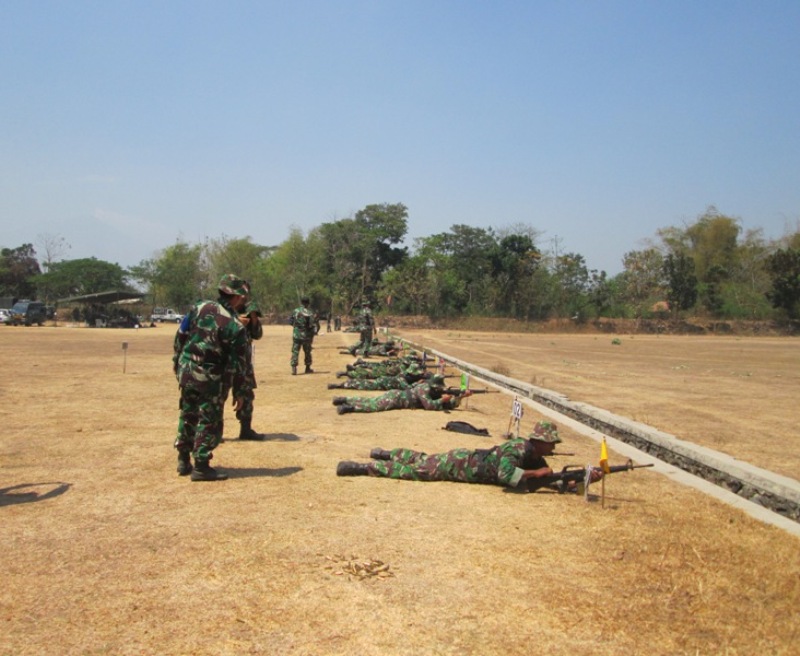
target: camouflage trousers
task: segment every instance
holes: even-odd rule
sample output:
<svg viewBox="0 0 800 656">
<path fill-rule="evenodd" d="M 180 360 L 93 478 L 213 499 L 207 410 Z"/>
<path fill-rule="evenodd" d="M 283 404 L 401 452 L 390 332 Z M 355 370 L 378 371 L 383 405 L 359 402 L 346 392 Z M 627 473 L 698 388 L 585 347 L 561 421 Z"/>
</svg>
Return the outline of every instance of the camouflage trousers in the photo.
<svg viewBox="0 0 800 656">
<path fill-rule="evenodd" d="M 380 396 L 372 398 L 366 397 L 346 397 L 346 404 L 352 406 L 355 412 L 377 412 L 398 409 L 405 409 L 418 407 L 414 400 L 413 396 L 406 390 L 391 390 Z"/>
<path fill-rule="evenodd" d="M 481 480 L 478 471 L 478 459 L 475 451 L 464 448 L 459 448 L 443 453 L 430 455 L 412 450 L 399 448 L 391 450 L 391 460 L 380 460 L 369 462 L 367 466 L 370 476 L 385 477 L 404 480 L 423 481 L 448 481 L 474 483 L 489 482 Z"/>
<path fill-rule="evenodd" d="M 373 339 L 373 330 L 371 326 L 369 329 L 362 330 L 360 334 L 361 340 L 359 347 L 363 355 L 369 355 L 372 347 Z"/>
<path fill-rule="evenodd" d="M 355 379 L 372 379 L 384 376 L 395 376 L 402 375 L 404 371 L 403 367 L 388 365 L 389 366 L 378 365 L 380 366 L 366 367 L 357 366 L 347 371 L 347 377 Z"/>
<path fill-rule="evenodd" d="M 345 389 L 368 390 L 379 390 L 386 391 L 394 389 L 407 389 L 412 386 L 401 376 L 381 376 L 376 378 L 349 378 L 340 386 Z"/>
<path fill-rule="evenodd" d="M 237 420 L 241 422 L 242 420 L 252 419 L 254 412 L 254 401 L 255 395 L 253 391 L 251 391 L 244 396 L 244 401 L 241 408 L 236 413 Z"/>
<path fill-rule="evenodd" d="M 312 340 L 293 340 L 290 364 L 293 367 L 298 366 L 300 352 L 302 348 L 304 355 L 304 363 L 307 367 L 312 365 Z"/>
<path fill-rule="evenodd" d="M 182 452 L 187 452 L 191 451 L 196 461 L 208 461 L 213 457 L 212 453 L 222 440 L 224 407 L 227 394 L 222 392 L 215 396 L 199 393 L 195 390 L 183 389 L 180 396 L 178 435 L 174 444 L 175 448 Z"/>
<path fill-rule="evenodd" d="M 254 372 L 251 367 L 247 377 L 250 384 L 251 389 L 243 395 L 244 400 L 241 409 L 236 412 L 236 417 L 238 421 L 252 419 L 254 412 L 254 401 L 255 395 L 254 391 L 257 387 L 257 385 Z M 227 398 L 227 393 L 225 395 Z"/>
</svg>

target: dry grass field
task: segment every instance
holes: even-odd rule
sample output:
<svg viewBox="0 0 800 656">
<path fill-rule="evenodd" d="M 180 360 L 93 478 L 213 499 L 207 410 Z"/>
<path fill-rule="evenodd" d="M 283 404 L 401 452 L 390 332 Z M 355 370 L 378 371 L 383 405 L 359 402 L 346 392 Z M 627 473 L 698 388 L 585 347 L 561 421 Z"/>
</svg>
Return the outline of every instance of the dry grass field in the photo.
<svg viewBox="0 0 800 656">
<path fill-rule="evenodd" d="M 172 327 L 134 330 L 4 327 L 0 327 L 0 477 L 3 564 L 0 594 L 0 655 L 478 654 L 727 654 L 798 654 L 800 641 L 800 545 L 797 538 L 647 469 L 609 478 L 604 503 L 568 495 L 507 493 L 499 487 L 335 477 L 339 459 L 365 459 L 371 447 L 405 446 L 432 452 L 460 446 L 483 447 L 499 442 L 508 422 L 510 398 L 502 393 L 471 397 L 468 407 L 449 413 L 402 410 L 368 415 L 336 415 L 327 385 L 351 358 L 338 352 L 355 334 L 323 334 L 315 341 L 315 374 L 289 376 L 290 328 L 269 326 L 256 350 L 257 390 L 255 427 L 269 438 L 259 443 L 236 441 L 237 425 L 231 414 L 215 463 L 232 477 L 221 483 L 193 483 L 175 474 L 174 436 L 179 395 L 171 371 Z M 591 337 L 407 333 L 430 346 L 558 391 L 796 478 L 798 346 L 792 339 L 721 339 L 675 338 Z M 577 464 L 598 460 L 595 442 L 565 428 L 560 431 Z M 490 428 L 491 439 L 440 430 L 452 418 Z M 527 413 L 523 429 L 538 419 Z"/>
<path fill-rule="evenodd" d="M 784 337 L 685 336 L 569 334 L 551 335 L 405 330 L 396 332 L 412 342 L 510 376 L 518 380 L 560 392 L 575 401 L 581 401 L 649 425 L 680 438 L 722 452 L 768 470 L 796 479 L 800 478 L 800 438 L 797 431 L 800 420 L 800 339 Z"/>
</svg>

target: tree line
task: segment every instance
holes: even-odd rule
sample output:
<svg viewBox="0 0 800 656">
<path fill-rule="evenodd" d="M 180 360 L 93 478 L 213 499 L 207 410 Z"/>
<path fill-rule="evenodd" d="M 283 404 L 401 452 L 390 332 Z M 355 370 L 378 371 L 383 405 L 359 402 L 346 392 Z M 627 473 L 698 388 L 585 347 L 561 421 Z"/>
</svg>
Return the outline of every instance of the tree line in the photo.
<svg viewBox="0 0 800 656">
<path fill-rule="evenodd" d="M 281 315 L 295 307 L 301 295 L 308 295 L 319 312 L 347 315 L 364 299 L 372 300 L 379 312 L 401 315 L 422 315 L 434 318 L 471 316 L 511 318 L 527 322 L 562 317 L 584 322 L 597 318 L 700 317 L 761 320 L 800 319 L 800 228 L 776 240 L 765 240 L 762 229 L 744 231 L 739 220 L 710 207 L 691 224 L 660 229 L 644 248 L 623 254 L 623 272 L 611 277 L 603 271 L 589 269 L 580 253 L 545 252 L 537 246 L 541 232 L 524 223 L 496 229 L 454 225 L 446 232 L 416 239 L 411 247 L 403 246 L 407 233 L 408 209 L 402 204 L 370 204 L 350 217 L 322 224 L 304 233 L 295 227 L 284 242 L 274 247 L 257 244 L 250 238 L 218 237 L 197 244 L 179 240 L 129 269 L 94 258 L 71 260 L 58 259 L 68 245 L 59 237 L 44 236 L 39 259 L 32 243 L 0 250 L 0 296 L 54 300 L 116 289 L 145 291 L 151 304 L 185 310 L 200 298 L 215 297 L 215 283 L 223 273 L 233 271 L 251 282 L 254 296 L 266 313 Z"/>
</svg>

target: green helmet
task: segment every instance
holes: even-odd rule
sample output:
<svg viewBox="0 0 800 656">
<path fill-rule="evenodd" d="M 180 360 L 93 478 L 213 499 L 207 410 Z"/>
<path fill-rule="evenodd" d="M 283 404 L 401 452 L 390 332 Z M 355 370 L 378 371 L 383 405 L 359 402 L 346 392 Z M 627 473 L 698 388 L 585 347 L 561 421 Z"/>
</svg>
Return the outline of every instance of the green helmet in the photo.
<svg viewBox="0 0 800 656">
<path fill-rule="evenodd" d="M 223 275 L 219 282 L 218 289 L 220 292 L 231 295 L 246 296 L 250 293 L 248 282 L 231 273 Z"/>
<path fill-rule="evenodd" d="M 439 374 L 434 374 L 430 379 L 430 386 L 445 387 L 445 379 L 443 375 Z"/>
<path fill-rule="evenodd" d="M 548 421 L 540 421 L 535 424 L 533 431 L 529 435 L 527 439 L 550 443 L 559 443 L 562 441 L 558 434 L 557 426 L 553 423 Z"/>
</svg>

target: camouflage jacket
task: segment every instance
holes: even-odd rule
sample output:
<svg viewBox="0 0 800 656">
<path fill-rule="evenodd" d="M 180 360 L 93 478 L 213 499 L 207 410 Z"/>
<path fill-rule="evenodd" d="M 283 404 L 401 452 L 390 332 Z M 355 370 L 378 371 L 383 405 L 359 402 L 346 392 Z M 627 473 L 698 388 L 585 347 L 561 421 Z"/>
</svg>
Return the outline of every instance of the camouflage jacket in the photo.
<svg viewBox="0 0 800 656">
<path fill-rule="evenodd" d="M 375 325 L 374 318 L 372 312 L 370 308 L 362 308 L 358 316 L 357 326 L 360 331 L 372 331 Z"/>
<path fill-rule="evenodd" d="M 293 340 L 298 341 L 305 341 L 313 339 L 316 333 L 318 324 L 313 311 L 306 307 L 301 305 L 294 310 L 290 320 L 293 326 Z"/>
<path fill-rule="evenodd" d="M 208 396 L 225 395 L 231 387 L 235 398 L 252 391 L 252 382 L 248 379 L 249 341 L 246 330 L 232 309 L 221 299 L 217 301 L 200 301 L 184 317 L 174 338 L 173 368 L 181 388 L 194 390 Z"/>
<path fill-rule="evenodd" d="M 524 470 L 536 469 L 549 466 L 541 456 L 537 456 L 530 441 L 526 439 L 514 438 L 492 448 L 474 452 L 480 461 L 476 477 L 476 482 L 493 483 L 506 486 L 517 487 L 521 480 Z"/>
</svg>

